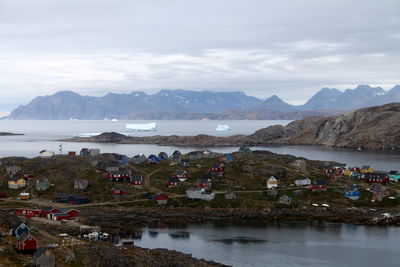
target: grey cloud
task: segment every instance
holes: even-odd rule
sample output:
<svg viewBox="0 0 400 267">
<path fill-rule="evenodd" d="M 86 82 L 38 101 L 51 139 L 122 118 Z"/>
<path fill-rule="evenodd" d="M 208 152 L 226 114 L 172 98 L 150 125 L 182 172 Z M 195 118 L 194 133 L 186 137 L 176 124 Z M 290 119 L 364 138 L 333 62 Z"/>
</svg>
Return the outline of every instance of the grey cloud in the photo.
<svg viewBox="0 0 400 267">
<path fill-rule="evenodd" d="M 252 95 L 264 98 L 276 93 L 286 100 L 294 102 L 303 102 L 321 87 L 334 86 L 343 89 L 354 83 L 375 83 L 389 86 L 399 82 L 398 74 L 400 70 L 400 21 L 398 14 L 400 3 L 396 0 L 324 0 L 280 1 L 254 0 L 250 1 L 236 0 L 150 0 L 146 1 L 116 0 L 58 0 L 1 0 L 0 5 L 0 83 L 2 104 L 24 102 L 37 95 L 53 93 L 58 90 L 69 89 L 85 94 L 101 95 L 108 91 L 125 92 L 140 89 L 152 92 L 162 88 L 179 88 L 199 90 L 243 90 Z"/>
</svg>

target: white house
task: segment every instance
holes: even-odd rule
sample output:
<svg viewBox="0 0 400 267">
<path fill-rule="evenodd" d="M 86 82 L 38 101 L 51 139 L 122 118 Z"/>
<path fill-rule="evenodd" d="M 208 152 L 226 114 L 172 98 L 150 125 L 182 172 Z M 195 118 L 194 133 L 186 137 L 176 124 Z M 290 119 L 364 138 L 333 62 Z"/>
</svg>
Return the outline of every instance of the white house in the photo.
<svg viewBox="0 0 400 267">
<path fill-rule="evenodd" d="M 43 158 L 50 157 L 54 156 L 55 153 L 51 151 L 45 150 L 43 150 L 38 153 L 41 155 L 39 156 Z"/>
<path fill-rule="evenodd" d="M 193 200 L 197 199 L 209 201 L 213 200 L 215 197 L 214 193 L 212 191 L 211 193 L 207 192 L 206 191 L 204 188 L 194 188 L 186 190 L 186 195 L 188 199 L 192 199 Z"/>
<path fill-rule="evenodd" d="M 311 184 L 311 180 L 309 178 L 305 178 L 303 179 L 299 179 L 295 180 L 295 185 L 298 186 L 309 186 Z"/>
<path fill-rule="evenodd" d="M 278 180 L 273 176 L 271 176 L 267 181 L 267 188 L 269 189 L 275 187 L 275 188 L 278 187 Z"/>
</svg>

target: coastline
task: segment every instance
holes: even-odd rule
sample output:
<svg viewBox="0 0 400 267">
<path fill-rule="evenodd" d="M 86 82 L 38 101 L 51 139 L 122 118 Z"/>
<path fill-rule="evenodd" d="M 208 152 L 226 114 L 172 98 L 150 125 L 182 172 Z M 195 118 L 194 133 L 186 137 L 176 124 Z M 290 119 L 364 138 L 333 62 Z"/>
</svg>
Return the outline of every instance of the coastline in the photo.
<svg viewBox="0 0 400 267">
<path fill-rule="evenodd" d="M 83 222 L 91 222 L 95 221 L 102 227 L 113 226 L 117 223 L 126 222 L 137 225 L 145 226 L 149 224 L 164 224 L 168 225 L 200 223 L 218 222 L 239 222 L 244 223 L 252 221 L 264 222 L 281 221 L 315 221 L 331 223 L 339 223 L 369 226 L 400 226 L 400 210 L 395 208 L 381 208 L 371 209 L 364 207 L 340 208 L 310 207 L 288 208 L 265 208 L 261 209 L 249 208 L 189 208 L 185 207 L 181 208 L 145 208 L 141 207 L 129 208 L 123 210 L 116 208 L 103 208 L 101 211 L 95 208 L 86 208 L 82 209 Z M 112 218 L 118 214 L 118 222 Z M 390 214 L 391 216 L 384 216 L 381 214 Z"/>
</svg>

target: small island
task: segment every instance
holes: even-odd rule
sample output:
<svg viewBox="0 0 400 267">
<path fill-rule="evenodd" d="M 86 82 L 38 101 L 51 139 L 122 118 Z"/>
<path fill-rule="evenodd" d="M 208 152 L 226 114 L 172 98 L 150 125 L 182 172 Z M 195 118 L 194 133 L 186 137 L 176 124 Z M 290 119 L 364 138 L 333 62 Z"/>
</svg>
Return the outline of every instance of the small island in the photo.
<svg viewBox="0 0 400 267">
<path fill-rule="evenodd" d="M 0 132 L 0 136 L 14 136 L 23 135 L 25 134 L 18 133 L 4 132 Z"/>
</svg>

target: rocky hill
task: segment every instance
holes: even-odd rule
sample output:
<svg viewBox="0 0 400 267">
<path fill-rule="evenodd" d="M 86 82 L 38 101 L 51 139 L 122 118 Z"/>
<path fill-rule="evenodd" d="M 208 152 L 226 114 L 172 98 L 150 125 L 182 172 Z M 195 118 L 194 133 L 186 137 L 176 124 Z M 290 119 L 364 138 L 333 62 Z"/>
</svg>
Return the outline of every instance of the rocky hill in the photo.
<svg viewBox="0 0 400 267">
<path fill-rule="evenodd" d="M 179 146 L 235 146 L 246 145 L 251 146 L 274 145 L 319 145 L 335 147 L 382 149 L 400 148 L 400 103 L 393 103 L 381 106 L 366 108 L 331 117 L 314 116 L 292 122 L 286 126 L 277 125 L 258 130 L 253 134 L 248 136 L 238 135 L 227 137 L 218 137 L 206 135 L 190 136 L 163 136 L 141 137 L 129 137 L 115 133 L 105 133 L 98 136 L 87 138 L 74 138 L 63 141 L 86 142 L 110 142 L 125 143 L 170 145 Z"/>
<path fill-rule="evenodd" d="M 400 103 L 393 103 L 380 106 L 361 109 L 332 117 L 311 117 L 293 122 L 284 127 L 282 126 L 272 126 L 258 131 L 248 137 L 251 143 L 255 145 L 270 144 L 299 145 L 320 145 L 338 147 L 384 149 L 400 148 Z"/>
</svg>

